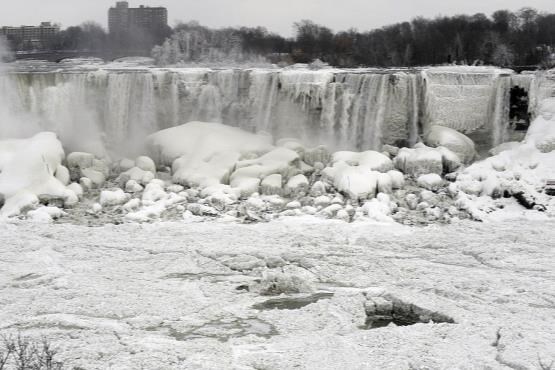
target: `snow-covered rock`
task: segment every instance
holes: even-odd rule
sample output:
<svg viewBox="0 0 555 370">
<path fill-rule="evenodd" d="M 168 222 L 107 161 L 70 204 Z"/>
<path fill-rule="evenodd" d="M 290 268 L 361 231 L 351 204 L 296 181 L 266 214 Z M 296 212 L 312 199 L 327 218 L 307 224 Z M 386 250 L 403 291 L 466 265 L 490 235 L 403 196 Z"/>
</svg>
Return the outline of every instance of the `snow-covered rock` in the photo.
<svg viewBox="0 0 555 370">
<path fill-rule="evenodd" d="M 105 190 L 100 193 L 100 198 L 99 202 L 103 207 L 108 206 L 115 206 L 123 204 L 127 201 L 127 197 L 123 190 L 118 188 L 112 191 L 108 190 Z"/>
<path fill-rule="evenodd" d="M 309 180 L 304 175 L 300 174 L 290 178 L 285 187 L 285 190 L 288 194 L 297 195 L 300 193 L 305 193 L 308 191 L 309 185 Z"/>
<path fill-rule="evenodd" d="M 344 151 L 334 153 L 332 157 L 332 162 L 335 163 L 344 162 L 351 166 L 361 166 L 370 169 L 371 171 L 386 172 L 394 168 L 393 163 L 389 157 L 381 153 L 373 151 L 358 152 L 352 152 Z"/>
<path fill-rule="evenodd" d="M 135 180 L 134 180 L 130 179 L 132 180 L 127 181 L 125 185 L 125 191 L 129 193 L 137 193 L 143 191 L 144 188 Z"/>
<path fill-rule="evenodd" d="M 417 182 L 419 186 L 429 190 L 438 190 L 441 185 L 443 184 L 443 180 L 440 175 L 434 174 L 426 174 L 418 177 Z"/>
<path fill-rule="evenodd" d="M 76 195 L 54 176 L 55 172 L 59 167 L 64 157 L 64 152 L 61 144 L 54 133 L 44 132 L 27 139 L 12 139 L 0 141 L 0 193 L 5 197 L 5 203 L 0 212 L 2 216 L 11 216 L 18 215 L 23 209 L 32 207 L 38 203 L 38 196 L 43 194 L 64 199 Z"/>
<path fill-rule="evenodd" d="M 63 165 L 59 165 L 56 170 L 55 175 L 56 178 L 63 184 L 67 186 L 70 182 L 71 181 L 70 177 L 70 173 L 68 169 L 64 166 Z"/>
<path fill-rule="evenodd" d="M 387 173 L 391 179 L 393 189 L 400 189 L 404 187 L 405 183 L 405 179 L 403 173 L 400 172 L 395 170 L 392 170 L 387 172 Z"/>
<path fill-rule="evenodd" d="M 61 209 L 57 207 L 40 207 L 34 210 L 27 212 L 27 217 L 35 222 L 48 223 L 60 218 L 67 214 Z"/>
<path fill-rule="evenodd" d="M 121 186 L 125 186 L 130 180 L 132 180 L 137 183 L 144 185 L 148 184 L 152 180 L 155 178 L 155 174 L 150 171 L 146 171 L 138 167 L 134 167 L 124 172 L 119 175 L 117 181 L 120 181 Z"/>
<path fill-rule="evenodd" d="M 93 189 L 94 188 L 101 188 L 104 184 L 106 180 L 106 176 L 101 172 L 92 168 L 86 168 L 81 170 L 81 172 L 82 176 L 87 178 L 91 181 Z"/>
<path fill-rule="evenodd" d="M 66 187 L 70 190 L 73 191 L 76 196 L 80 198 L 81 197 L 83 196 L 84 192 L 83 188 L 79 183 L 75 183 L 75 182 L 70 184 Z"/>
<path fill-rule="evenodd" d="M 443 158 L 441 153 L 437 149 L 426 147 L 417 147 L 413 148 L 403 148 L 400 150 L 398 155 L 394 160 L 395 167 L 404 173 L 412 176 L 416 178 L 417 177 L 424 174 L 435 173 L 439 175 L 443 174 Z"/>
<path fill-rule="evenodd" d="M 332 183 L 337 190 L 347 195 L 352 199 L 365 199 L 374 197 L 377 191 L 379 172 L 373 171 L 366 167 L 362 166 L 351 166 L 343 162 L 338 162 L 332 167 L 325 168 L 322 173 L 323 177 Z"/>
<path fill-rule="evenodd" d="M 156 167 L 155 163 L 150 157 L 144 156 L 140 156 L 136 158 L 135 162 L 135 166 L 143 170 L 143 171 L 147 171 L 151 172 L 155 174 L 156 172 Z"/>
<path fill-rule="evenodd" d="M 208 187 L 229 182 L 229 176 L 234 169 L 241 156 L 240 151 L 222 151 L 214 153 L 209 158 L 203 158 L 183 156 L 175 160 L 172 166 L 174 182 L 182 185 L 194 187 Z"/>
<path fill-rule="evenodd" d="M 429 129 L 425 134 L 424 139 L 425 144 L 431 147 L 444 147 L 456 154 L 463 163 L 471 163 L 477 155 L 474 142 L 467 136 L 455 130 L 445 126 L 433 125 Z"/>
<path fill-rule="evenodd" d="M 95 158 L 94 154 L 89 153 L 79 152 L 73 152 L 68 154 L 66 160 L 69 170 L 79 170 L 93 167 L 93 162 Z"/>
<path fill-rule="evenodd" d="M 171 165 L 178 158 L 182 157 L 189 158 L 192 162 L 207 161 L 216 153 L 227 152 L 237 152 L 240 156 L 252 153 L 262 154 L 273 149 L 271 136 L 253 134 L 237 128 L 217 123 L 193 122 L 189 123 L 157 132 L 147 138 L 147 148 L 152 158 L 160 164 Z"/>
<path fill-rule="evenodd" d="M 260 188 L 260 193 L 264 195 L 283 195 L 282 178 L 282 174 L 273 174 L 264 178 L 261 183 Z"/>
</svg>

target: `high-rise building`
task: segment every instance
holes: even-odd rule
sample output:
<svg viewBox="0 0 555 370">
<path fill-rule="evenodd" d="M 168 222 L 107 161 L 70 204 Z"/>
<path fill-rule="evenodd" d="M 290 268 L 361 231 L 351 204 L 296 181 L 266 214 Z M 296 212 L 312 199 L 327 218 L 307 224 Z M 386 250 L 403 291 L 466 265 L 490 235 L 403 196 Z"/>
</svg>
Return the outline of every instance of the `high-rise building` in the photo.
<svg viewBox="0 0 555 370">
<path fill-rule="evenodd" d="M 56 36 L 60 29 L 58 25 L 54 25 L 50 22 L 43 22 L 38 26 L 4 27 L 0 28 L 0 34 L 6 37 L 12 44 L 16 50 L 42 50 L 50 48 L 55 39 Z"/>
<path fill-rule="evenodd" d="M 168 16 L 167 9 L 163 7 L 146 7 L 142 5 L 137 8 L 130 8 L 128 1 L 118 1 L 115 6 L 109 9 L 108 21 L 110 34 L 117 37 L 126 36 L 132 33 L 140 32 L 145 35 L 156 36 L 164 33 L 168 27 Z"/>
</svg>

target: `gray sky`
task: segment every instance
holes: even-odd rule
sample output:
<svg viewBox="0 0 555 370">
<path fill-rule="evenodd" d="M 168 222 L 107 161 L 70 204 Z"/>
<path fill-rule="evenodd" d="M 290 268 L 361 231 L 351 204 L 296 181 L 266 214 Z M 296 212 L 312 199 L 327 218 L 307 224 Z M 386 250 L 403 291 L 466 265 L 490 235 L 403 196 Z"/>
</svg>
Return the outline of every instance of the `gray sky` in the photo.
<svg viewBox="0 0 555 370">
<path fill-rule="evenodd" d="M 318 23 L 323 24 L 337 31 L 354 27 L 360 30 L 367 30 L 400 21 L 409 20 L 419 15 L 431 17 L 436 15 L 471 14 L 482 12 L 490 15 L 494 10 L 503 9 L 516 10 L 524 6 L 530 6 L 544 11 L 555 12 L 555 0 L 388 0 L 160 0 L 129 0 L 131 6 L 137 6 L 141 4 L 152 6 L 166 6 L 169 11 L 170 25 L 174 25 L 177 20 L 197 20 L 202 24 L 214 27 L 244 25 L 251 26 L 260 25 L 286 36 L 292 35 L 292 23 L 301 19 L 310 19 Z M 107 22 L 107 10 L 116 0 L 1 0 L 0 25 L 37 24 L 41 21 L 59 22 L 64 27 L 81 23 L 87 20 L 94 20 L 106 26 Z"/>
</svg>

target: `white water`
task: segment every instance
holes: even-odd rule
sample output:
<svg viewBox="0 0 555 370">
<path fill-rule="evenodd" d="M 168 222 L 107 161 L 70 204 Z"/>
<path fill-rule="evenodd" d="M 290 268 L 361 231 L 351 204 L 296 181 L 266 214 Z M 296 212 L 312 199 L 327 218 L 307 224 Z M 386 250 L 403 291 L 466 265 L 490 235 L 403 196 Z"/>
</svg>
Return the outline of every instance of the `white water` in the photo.
<svg viewBox="0 0 555 370">
<path fill-rule="evenodd" d="M 158 130 L 195 120 L 220 122 L 256 132 L 270 132 L 275 138 L 294 137 L 302 139 L 307 145 L 327 145 L 334 149 L 380 149 L 382 144 L 413 145 L 423 130 L 435 124 L 451 127 L 465 133 L 485 131 L 494 146 L 504 141 L 508 120 L 509 96 L 512 75 L 494 68 L 434 68 L 421 71 L 340 70 L 326 69 L 318 71 L 289 69 L 236 69 L 218 70 L 194 68 L 174 69 L 141 68 L 124 69 L 107 66 L 97 66 L 91 69 L 52 70 L 43 72 L 19 71 L 0 76 L 0 94 L 3 98 L 3 109 L 13 116 L 30 116 L 35 118 L 19 120 L 18 128 L 25 131 L 52 130 L 59 133 L 67 147 L 90 151 L 104 141 L 111 150 L 122 153 L 139 153 L 144 136 Z M 2 136 L 13 135 L 3 130 Z"/>
</svg>

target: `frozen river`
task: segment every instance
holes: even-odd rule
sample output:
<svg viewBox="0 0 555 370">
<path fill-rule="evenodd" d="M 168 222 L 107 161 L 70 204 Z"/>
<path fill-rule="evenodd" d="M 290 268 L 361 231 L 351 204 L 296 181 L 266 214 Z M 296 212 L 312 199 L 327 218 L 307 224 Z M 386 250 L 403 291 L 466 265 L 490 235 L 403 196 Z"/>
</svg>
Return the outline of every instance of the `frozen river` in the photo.
<svg viewBox="0 0 555 370">
<path fill-rule="evenodd" d="M 554 363 L 555 349 L 555 222 L 518 220 L 489 223 L 463 223 L 422 228 L 293 218 L 264 224 L 244 225 L 223 222 L 130 224 L 92 228 L 67 224 L 43 225 L 24 222 L 0 224 L 0 323 L 2 333 L 18 332 L 37 337 L 43 335 L 52 340 L 67 368 L 100 369 L 538 369 Z M 400 301 L 451 319 L 454 323 L 420 323 L 409 326 L 390 326 L 367 330 L 365 302 L 376 297 Z M 280 289 L 287 293 L 278 297 L 266 295 Z"/>
</svg>

